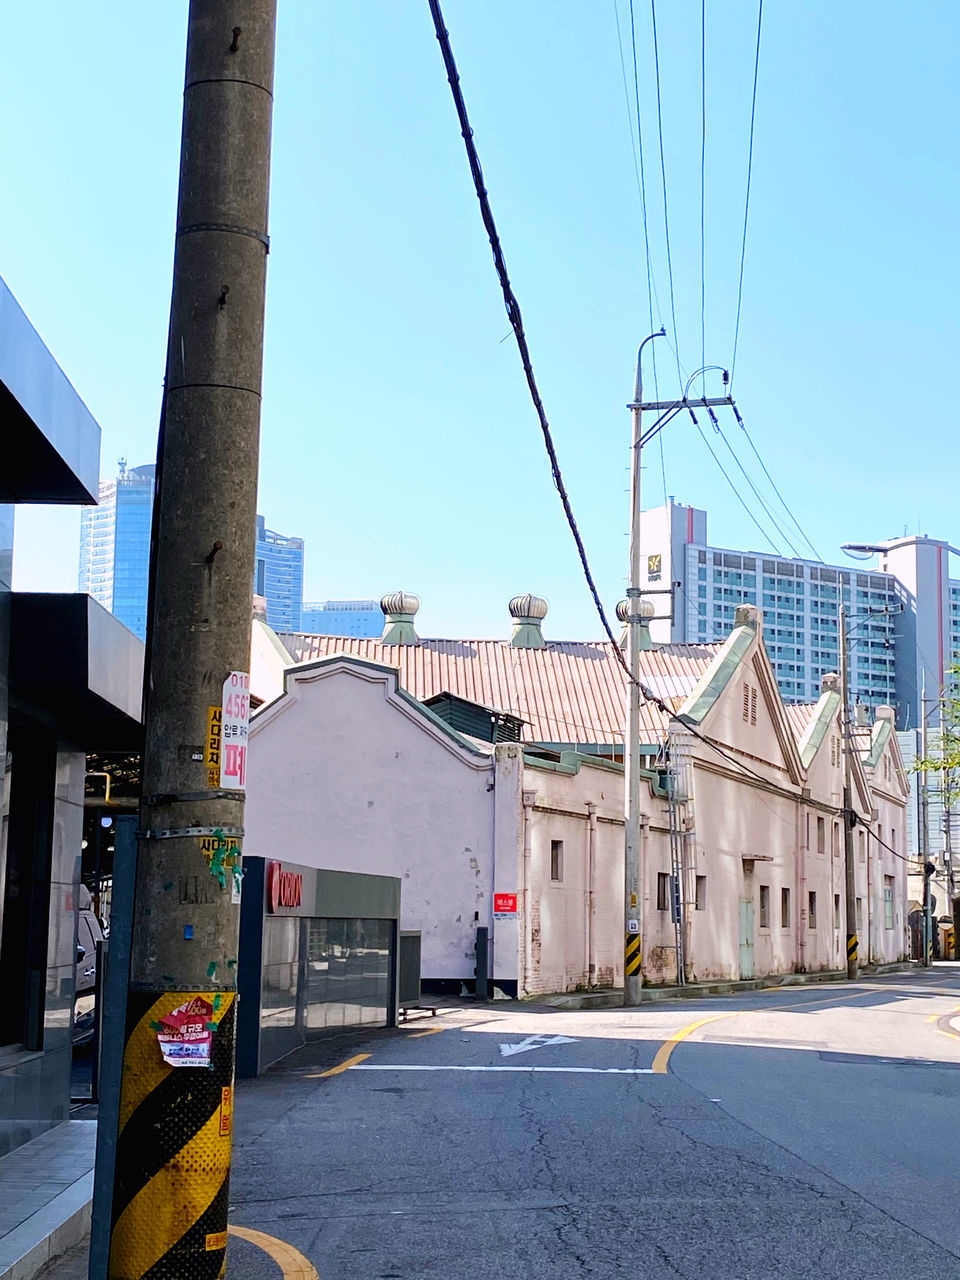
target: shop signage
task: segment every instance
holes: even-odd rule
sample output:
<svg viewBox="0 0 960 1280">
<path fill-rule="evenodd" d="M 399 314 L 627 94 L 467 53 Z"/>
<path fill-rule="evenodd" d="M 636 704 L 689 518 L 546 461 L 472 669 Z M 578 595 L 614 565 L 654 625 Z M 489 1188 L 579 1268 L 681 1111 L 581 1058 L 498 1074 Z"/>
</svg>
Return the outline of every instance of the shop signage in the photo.
<svg viewBox="0 0 960 1280">
<path fill-rule="evenodd" d="M 281 862 L 270 862 L 267 868 L 267 910 L 272 913 L 281 908 L 295 908 L 301 906 L 303 874 L 284 871 Z"/>
<path fill-rule="evenodd" d="M 494 919 L 508 919 L 517 917 L 517 893 L 495 893 L 493 903 Z"/>
<path fill-rule="evenodd" d="M 250 702 L 248 673 L 232 671 L 224 682 L 222 690 L 222 714 L 220 728 L 220 789 L 244 789 L 246 778 L 246 759 Z"/>
</svg>

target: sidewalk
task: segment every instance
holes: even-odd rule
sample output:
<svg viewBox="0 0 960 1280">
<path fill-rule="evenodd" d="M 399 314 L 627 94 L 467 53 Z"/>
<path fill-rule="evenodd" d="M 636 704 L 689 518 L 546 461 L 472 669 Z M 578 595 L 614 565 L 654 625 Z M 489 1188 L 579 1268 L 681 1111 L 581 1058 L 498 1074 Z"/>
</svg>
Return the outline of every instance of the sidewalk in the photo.
<svg viewBox="0 0 960 1280">
<path fill-rule="evenodd" d="M 47 1262 L 77 1245 L 89 1230 L 92 1195 L 97 1121 L 80 1119 L 58 1125 L 0 1159 L 0 1280 L 30 1280 Z"/>
<path fill-rule="evenodd" d="M 641 997 L 641 1004 L 682 999 L 700 999 L 711 996 L 721 996 L 786 986 L 842 982 L 847 980 L 845 970 L 782 974 L 746 980 L 686 984 L 682 986 L 643 986 Z M 618 1007 L 623 1006 L 623 989 L 611 988 L 599 991 L 570 992 L 532 998 L 529 1002 L 567 1010 L 584 1010 Z M 889 973 L 908 972 L 920 967 L 915 961 L 880 965 L 862 966 L 859 973 L 863 977 L 872 977 Z"/>
</svg>

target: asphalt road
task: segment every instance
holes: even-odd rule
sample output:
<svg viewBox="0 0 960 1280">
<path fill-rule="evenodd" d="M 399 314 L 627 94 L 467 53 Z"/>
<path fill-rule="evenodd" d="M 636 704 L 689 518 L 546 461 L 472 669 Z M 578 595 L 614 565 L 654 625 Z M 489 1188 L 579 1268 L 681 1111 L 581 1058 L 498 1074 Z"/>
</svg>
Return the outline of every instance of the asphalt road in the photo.
<svg viewBox="0 0 960 1280">
<path fill-rule="evenodd" d="M 655 1004 L 637 1011 L 567 1012 L 509 1004 L 451 1010 L 397 1032 L 375 1032 L 314 1044 L 238 1090 L 231 1223 L 268 1234 L 300 1251 L 326 1280 L 602 1277 L 827 1280 L 867 1275 L 876 1280 L 960 1280 L 960 1198 L 955 1170 L 960 1084 L 960 970 L 939 965 L 929 974 L 894 975 L 857 984 L 783 988 L 730 998 Z M 282 1268 L 254 1243 L 233 1238 L 229 1273 L 247 1280 L 278 1276 Z M 281 1262 L 292 1280 L 296 1254 Z"/>
</svg>

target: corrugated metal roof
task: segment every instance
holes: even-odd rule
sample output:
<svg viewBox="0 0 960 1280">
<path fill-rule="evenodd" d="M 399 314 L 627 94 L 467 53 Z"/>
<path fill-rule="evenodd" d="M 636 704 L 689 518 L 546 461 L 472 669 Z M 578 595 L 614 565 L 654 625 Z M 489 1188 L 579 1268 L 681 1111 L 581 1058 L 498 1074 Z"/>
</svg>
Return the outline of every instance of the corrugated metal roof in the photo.
<svg viewBox="0 0 960 1280">
<path fill-rule="evenodd" d="M 785 704 L 786 715 L 795 739 L 799 743 L 812 720 L 818 703 L 805 703 L 803 704 Z"/>
<path fill-rule="evenodd" d="M 283 633 L 280 638 L 295 662 L 307 662 L 340 654 L 348 654 L 398 668 L 400 685 L 420 701 L 446 691 L 496 710 L 510 712 L 525 721 L 524 741 L 558 743 L 600 743 L 623 742 L 626 713 L 626 676 L 609 642 L 547 642 L 543 649 L 513 648 L 508 642 L 495 640 L 422 640 L 416 645 L 384 645 L 381 641 L 363 638 Z M 676 712 L 718 652 L 718 644 L 691 645 L 680 644 L 640 651 L 641 678 Z M 647 741 L 661 740 L 667 721 L 653 704 L 643 704 L 641 726 Z"/>
</svg>

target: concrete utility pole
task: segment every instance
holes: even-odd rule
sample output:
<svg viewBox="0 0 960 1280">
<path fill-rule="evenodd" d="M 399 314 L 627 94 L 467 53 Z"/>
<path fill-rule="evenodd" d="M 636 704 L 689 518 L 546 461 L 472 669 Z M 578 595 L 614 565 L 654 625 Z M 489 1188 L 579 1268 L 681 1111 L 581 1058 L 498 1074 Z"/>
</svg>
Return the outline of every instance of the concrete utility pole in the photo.
<svg viewBox="0 0 960 1280">
<path fill-rule="evenodd" d="M 276 0 L 190 0 L 175 257 L 158 472 L 140 833 L 108 1269 L 111 1280 L 156 1276 L 216 1277 L 225 1263 L 233 1088 L 239 903 L 236 849 L 243 830 L 245 729 L 230 740 L 230 717 L 243 721 L 250 696 L 242 675 L 249 667 L 263 337 Z M 159 1035 L 170 1033 L 163 1055 Z"/>
<path fill-rule="evenodd" d="M 848 980 L 855 980 L 858 975 L 858 940 L 856 910 L 856 871 L 853 832 L 855 818 L 852 805 L 852 756 L 853 746 L 849 710 L 849 670 L 846 622 L 846 608 L 841 599 L 838 616 L 842 707 L 841 712 L 841 730 L 843 754 L 843 819 L 844 843 L 847 974 Z"/>
<path fill-rule="evenodd" d="M 640 710 L 644 694 L 640 681 L 640 627 L 652 621 L 653 610 L 644 611 L 642 596 L 663 595 L 673 596 L 674 584 L 669 578 L 669 586 L 662 588 L 641 587 L 641 549 L 640 542 L 642 449 L 679 413 L 688 412 L 696 425 L 695 408 L 704 408 L 716 423 L 715 407 L 731 407 L 739 422 L 739 413 L 731 396 L 690 398 L 689 389 L 696 379 L 713 370 L 721 372 L 725 390 L 729 382 L 728 372 L 719 366 L 703 366 L 688 378 L 681 397 L 677 400 L 642 402 L 642 360 L 644 347 L 657 337 L 666 335 L 662 328 L 644 339 L 638 351 L 634 399 L 628 406 L 632 413 L 632 444 L 629 573 L 626 620 L 629 628 L 629 669 L 632 677 L 629 690 L 626 747 L 625 880 L 625 925 L 624 1006 L 640 1004 L 642 981 L 642 892 L 644 880 L 640 841 Z M 642 430 L 642 415 L 645 410 L 659 415 L 649 428 Z M 678 982 L 682 984 L 682 943 L 678 940 Z M 683 908 L 681 891 L 680 912 Z"/>
<path fill-rule="evenodd" d="M 922 920 L 921 933 L 924 965 L 929 965 L 931 940 L 930 936 L 929 879 L 926 873 L 930 853 L 929 830 L 929 808 L 928 775 L 926 766 L 928 746 L 927 739 L 927 719 L 925 685 L 925 673 L 923 673 L 921 688 L 920 747 L 920 758 L 924 765 L 921 774 L 920 797 L 920 829 L 919 833 L 920 865 L 923 876 Z"/>
<path fill-rule="evenodd" d="M 952 858 L 952 773 L 947 763 L 946 730 L 944 710 L 945 694 L 940 699 L 939 720 L 941 772 L 941 794 L 942 798 L 944 846 L 943 855 L 947 896 L 947 911 L 952 919 L 954 915 L 954 897 L 955 885 Z"/>
<path fill-rule="evenodd" d="M 632 419 L 631 474 L 628 607 L 628 663 L 631 675 L 628 700 L 626 762 L 627 799 L 625 829 L 625 896 L 624 1006 L 637 1006 L 641 1000 L 642 976 L 642 896 L 643 878 L 641 862 L 639 763 L 641 694 L 639 680 L 640 628 L 643 621 L 641 610 L 641 539 L 642 359 L 644 347 L 663 332 L 662 330 L 643 339 L 638 351 Z"/>
</svg>

